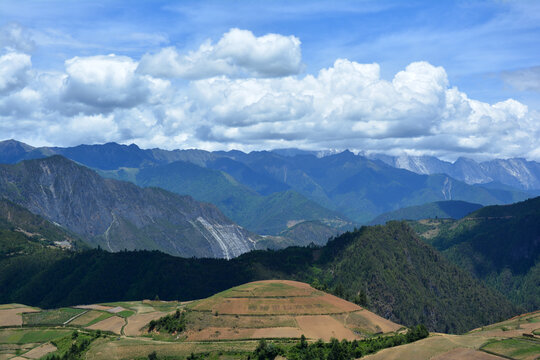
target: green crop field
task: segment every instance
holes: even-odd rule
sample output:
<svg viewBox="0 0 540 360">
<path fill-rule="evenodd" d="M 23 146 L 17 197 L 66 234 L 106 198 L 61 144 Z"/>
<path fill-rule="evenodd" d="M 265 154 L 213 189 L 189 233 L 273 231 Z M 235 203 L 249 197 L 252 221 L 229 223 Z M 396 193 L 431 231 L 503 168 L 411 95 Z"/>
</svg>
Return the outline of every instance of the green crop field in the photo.
<svg viewBox="0 0 540 360">
<path fill-rule="evenodd" d="M 180 307 L 180 302 L 174 301 L 162 301 L 156 300 L 158 301 L 145 301 L 141 304 L 150 306 L 153 308 L 157 311 L 166 312 L 171 312 L 175 310 Z"/>
<path fill-rule="evenodd" d="M 49 310 L 44 310 L 40 312 L 32 313 L 27 313 L 23 314 L 23 321 L 24 325 L 28 326 L 49 325 L 61 325 L 73 317 L 86 311 L 82 309 L 66 308 L 59 309 Z"/>
<path fill-rule="evenodd" d="M 133 339 L 121 339 L 117 341 L 104 342 L 95 346 L 91 347 L 85 357 L 90 360 L 109 360 L 132 359 L 147 359 L 147 355 L 155 350 L 160 358 L 184 358 L 188 356 L 192 353 L 205 354 L 221 359 L 237 359 L 246 358 L 248 354 L 254 350 L 257 345 L 257 341 L 240 341 L 187 343 L 179 342 L 153 342 L 145 340 Z"/>
<path fill-rule="evenodd" d="M 130 309 L 135 307 L 140 304 L 140 301 L 121 301 L 117 302 L 103 303 L 102 305 L 114 307 L 122 307 L 126 309 Z"/>
<path fill-rule="evenodd" d="M 88 327 L 106 319 L 110 318 L 110 317 L 114 316 L 113 314 L 105 312 L 103 312 L 100 316 L 94 319 L 85 325 Z"/>
<path fill-rule="evenodd" d="M 534 359 L 534 355 L 540 354 L 540 341 L 535 339 L 515 338 L 507 339 L 491 342 L 482 347 L 481 349 L 487 352 L 504 356 L 516 359 Z"/>
<path fill-rule="evenodd" d="M 122 318 L 126 318 L 131 316 L 135 314 L 137 312 L 130 310 L 126 310 L 116 313 L 116 315 L 122 317 Z"/>
<path fill-rule="evenodd" d="M 45 329 L 47 330 L 31 329 L 28 330 L 24 329 L 7 329 L 5 330 L 0 330 L 0 344 L 17 344 L 40 343 L 51 341 L 62 337 L 71 331 L 70 330 L 56 329 Z"/>
</svg>

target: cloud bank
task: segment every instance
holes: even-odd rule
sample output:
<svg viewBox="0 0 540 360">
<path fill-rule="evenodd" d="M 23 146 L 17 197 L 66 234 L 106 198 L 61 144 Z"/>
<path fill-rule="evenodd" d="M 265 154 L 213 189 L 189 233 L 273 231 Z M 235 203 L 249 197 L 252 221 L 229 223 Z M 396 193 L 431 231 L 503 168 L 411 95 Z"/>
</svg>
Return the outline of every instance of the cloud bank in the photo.
<svg viewBox="0 0 540 360">
<path fill-rule="evenodd" d="M 193 51 L 182 51 L 170 46 L 137 59 L 114 55 L 80 56 L 65 60 L 63 71 L 47 71 L 33 68 L 30 56 L 23 47 L 5 46 L 0 56 L 0 132 L 2 139 L 14 138 L 36 145 L 69 145 L 115 141 L 123 143 L 134 142 L 143 147 L 225 149 L 255 150 L 288 147 L 312 149 L 346 149 L 394 153 L 428 154 L 448 158 L 460 156 L 479 157 L 523 157 L 539 160 L 540 114 L 528 110 L 527 106 L 511 99 L 491 104 L 472 99 L 450 84 L 445 69 L 425 62 L 413 62 L 388 80 L 381 78 L 379 64 L 362 64 L 346 59 L 337 59 L 332 66 L 322 69 L 316 74 L 303 74 L 300 40 L 293 36 L 270 34 L 257 37 L 248 30 L 231 29 L 215 43 L 209 40 Z"/>
</svg>

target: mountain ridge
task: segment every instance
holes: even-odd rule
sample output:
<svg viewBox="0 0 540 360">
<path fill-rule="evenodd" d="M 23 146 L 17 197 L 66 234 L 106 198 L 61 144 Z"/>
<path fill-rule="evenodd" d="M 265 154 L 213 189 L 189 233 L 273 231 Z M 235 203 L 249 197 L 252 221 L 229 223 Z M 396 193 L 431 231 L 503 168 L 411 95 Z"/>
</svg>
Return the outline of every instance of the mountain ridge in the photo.
<svg viewBox="0 0 540 360">
<path fill-rule="evenodd" d="M 119 251 L 125 249 L 159 249 L 175 255 L 194 256 L 214 256 L 230 258 L 255 248 L 255 235 L 246 231 L 226 218 L 214 205 L 197 202 L 189 196 L 180 196 L 158 188 L 140 188 L 131 183 L 103 178 L 93 171 L 61 156 L 57 155 L 48 158 L 24 161 L 13 165 L 0 165 L 0 195 L 79 234 L 92 246 L 100 246 L 111 251 Z"/>
<path fill-rule="evenodd" d="M 63 153 L 86 166 L 101 167 L 101 171 L 125 171 L 121 169 L 149 169 L 153 167 L 166 166 L 176 161 L 189 162 L 205 169 L 218 170 L 228 174 L 238 182 L 264 196 L 283 191 L 294 191 L 323 207 L 357 223 L 366 223 L 380 214 L 408 206 L 418 205 L 428 202 L 447 200 L 464 200 L 485 205 L 510 203 L 531 197 L 529 193 L 511 188 L 503 188 L 490 186 L 470 185 L 446 175 L 436 174 L 424 175 L 391 166 L 379 160 L 375 160 L 346 151 L 321 157 L 309 152 L 287 152 L 283 156 L 279 152 L 265 151 L 254 151 L 246 154 L 238 150 L 209 152 L 201 150 L 178 150 L 170 151 L 157 149 L 143 150 L 134 145 L 129 146 L 110 143 L 103 145 L 82 145 L 71 148 L 38 148 L 26 153 L 26 157 L 39 156 L 43 157 L 51 152 Z M 276 228 L 273 232 L 278 233 L 286 229 L 281 225 L 280 229 Z M 305 220 L 323 220 L 309 216 Z M 197 181 L 190 185 L 196 189 Z M 283 202 L 279 205 L 285 208 L 287 204 Z M 136 173 L 129 180 L 136 179 Z M 300 220 L 296 217 L 288 220 Z"/>
<path fill-rule="evenodd" d="M 536 190 L 540 189 L 540 163 L 521 158 L 495 159 L 479 162 L 469 158 L 461 157 L 454 162 L 444 161 L 432 156 L 410 156 L 406 155 L 396 156 L 390 156 L 382 154 L 371 154 L 367 157 L 382 161 L 391 166 L 408 170 L 420 174 L 431 174 L 444 173 L 458 180 L 464 181 L 468 184 L 485 184 L 493 182 L 498 182 L 522 190 Z"/>
</svg>

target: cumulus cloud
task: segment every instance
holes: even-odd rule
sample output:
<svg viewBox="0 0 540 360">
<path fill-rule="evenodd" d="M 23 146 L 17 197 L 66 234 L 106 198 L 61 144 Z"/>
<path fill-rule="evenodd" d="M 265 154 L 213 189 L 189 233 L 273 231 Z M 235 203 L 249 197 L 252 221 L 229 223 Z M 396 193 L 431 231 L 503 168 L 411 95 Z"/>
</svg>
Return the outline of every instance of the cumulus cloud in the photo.
<svg viewBox="0 0 540 360">
<path fill-rule="evenodd" d="M 309 134 L 308 138 L 322 141 L 328 136 L 347 138 L 372 138 L 405 137 L 428 135 L 433 131 L 433 126 L 441 115 L 441 108 L 444 104 L 447 79 L 444 70 L 425 63 L 414 63 L 396 75 L 392 82 L 381 79 L 378 64 L 360 64 L 339 58 L 331 68 L 321 70 L 316 78 L 310 75 L 300 79 L 239 79 L 217 78 L 195 81 L 192 85 L 192 97 L 198 101 L 200 111 L 204 112 L 204 117 L 216 124 L 239 128 L 233 135 L 251 137 L 251 131 L 245 128 L 260 126 L 261 121 L 276 124 L 274 131 L 286 136 L 288 131 Z M 290 127 L 296 123 L 298 128 Z"/>
<path fill-rule="evenodd" d="M 539 127 L 525 105 L 511 99 L 493 105 L 470 99 L 456 88 L 450 87 L 445 69 L 423 62 L 412 63 L 404 70 L 397 73 L 391 81 L 381 79 L 379 66 L 375 64 L 360 64 L 344 59 L 338 59 L 331 68 L 321 70 L 317 76 L 309 75 L 303 78 L 269 79 L 240 79 L 218 78 L 198 80 L 192 83 L 190 96 L 198 107 L 201 118 L 207 121 L 198 128 L 199 139 L 226 144 L 239 141 L 251 145 L 259 143 L 275 144 L 278 139 L 290 146 L 329 148 L 337 147 L 361 150 L 396 151 L 435 151 L 440 155 L 457 154 L 473 155 L 520 156 L 536 150 L 535 138 L 539 133 Z"/>
<path fill-rule="evenodd" d="M 145 102 L 149 95 L 150 80 L 135 73 L 138 64 L 129 57 L 109 55 L 107 56 L 76 57 L 66 61 L 66 75 L 64 87 L 64 99 L 69 102 L 74 102 L 101 111 L 119 108 L 130 108 Z"/>
<path fill-rule="evenodd" d="M 250 30 L 230 29 L 215 45 L 209 40 L 204 43 L 195 51 L 190 51 L 185 54 L 180 53 L 177 49 L 170 47 L 163 49 L 155 54 L 145 54 L 140 61 L 138 72 L 154 76 L 167 78 L 176 77 L 190 79 L 199 79 L 222 75 L 237 77 L 245 76 L 264 77 L 279 77 L 297 74 L 302 70 L 300 40 L 293 36 L 285 36 L 277 34 L 268 34 L 257 38 Z"/>
<path fill-rule="evenodd" d="M 16 52 L 8 52 L 0 57 L 0 96 L 10 93 L 25 86 L 30 77 L 31 59 L 28 55 Z"/>
<path fill-rule="evenodd" d="M 520 91 L 531 91 L 540 92 L 540 66 L 533 67 L 506 72 L 502 72 L 501 76 L 504 81 Z"/>
<path fill-rule="evenodd" d="M 47 72 L 32 69 L 30 55 L 10 50 L 0 57 L 0 93 L 0 132 L 3 138 L 16 138 L 33 144 L 71 145 L 112 141 L 138 144 L 143 147 L 225 149 L 257 150 L 281 147 L 297 147 L 313 149 L 346 149 L 395 153 L 427 154 L 452 158 L 459 156 L 506 157 L 521 156 L 540 160 L 540 149 L 537 143 L 540 133 L 540 115 L 513 99 L 490 104 L 473 99 L 450 84 L 445 69 L 425 62 L 414 62 L 388 80 L 382 78 L 379 64 L 362 64 L 345 59 L 337 59 L 333 65 L 312 75 L 292 75 L 301 68 L 299 42 L 296 38 L 277 35 L 254 36 L 248 32 L 232 29 L 215 44 L 207 43 L 190 55 L 179 55 L 176 49 L 167 48 L 155 55 L 146 55 L 140 60 L 114 55 L 75 57 L 66 61 L 64 70 Z M 192 77 L 192 81 L 177 81 L 169 77 Z"/>
</svg>

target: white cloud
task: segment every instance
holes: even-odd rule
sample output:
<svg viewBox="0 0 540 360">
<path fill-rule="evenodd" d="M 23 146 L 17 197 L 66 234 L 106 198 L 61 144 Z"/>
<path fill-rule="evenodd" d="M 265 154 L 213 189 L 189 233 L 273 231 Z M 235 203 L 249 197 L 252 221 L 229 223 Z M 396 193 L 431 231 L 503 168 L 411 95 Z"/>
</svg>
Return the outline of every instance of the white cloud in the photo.
<svg viewBox="0 0 540 360">
<path fill-rule="evenodd" d="M 67 75 L 64 86 L 64 97 L 67 101 L 81 104 L 100 111 L 112 110 L 116 108 L 130 108 L 145 102 L 149 95 L 149 89 L 150 83 L 148 79 L 135 73 L 137 63 L 129 57 L 109 55 L 107 56 L 77 57 L 66 61 L 66 71 Z"/>
<path fill-rule="evenodd" d="M 511 99 L 492 105 L 470 99 L 456 88 L 450 88 L 445 70 L 425 62 L 412 63 L 404 70 L 397 73 L 391 81 L 381 80 L 378 64 L 362 64 L 340 59 L 330 68 L 321 70 L 316 77 L 272 79 L 242 79 L 216 78 L 193 81 L 190 97 L 198 107 L 199 117 L 204 120 L 197 133 L 200 140 L 227 144 L 241 141 L 251 149 L 262 143 L 268 146 L 278 139 L 284 140 L 287 146 L 301 146 L 315 148 L 348 148 L 360 150 L 399 151 L 405 150 L 474 155 L 520 156 L 533 153 L 537 147 L 535 138 L 539 133 L 539 127 L 523 104 Z"/>
<path fill-rule="evenodd" d="M 8 94 L 25 86 L 30 76 L 31 62 L 31 57 L 23 53 L 13 52 L 8 52 L 0 57 L 0 96 Z"/>
<path fill-rule="evenodd" d="M 204 113 L 204 118 L 211 119 L 213 123 L 244 128 L 264 122 L 280 123 L 274 130 L 287 137 L 287 132 L 298 133 L 305 131 L 309 138 L 322 140 L 325 136 L 351 138 L 383 137 L 406 137 L 430 134 L 444 104 L 447 79 L 443 69 L 434 67 L 426 63 L 413 63 L 404 71 L 398 73 L 392 82 L 382 80 L 379 75 L 379 66 L 375 64 L 359 64 L 340 58 L 331 68 L 321 70 L 317 77 L 307 76 L 302 79 L 289 78 L 283 79 L 239 79 L 217 78 L 195 81 L 192 86 L 194 99 L 200 102 L 200 108 Z M 298 128 L 285 127 L 283 122 L 298 123 Z M 234 136 L 241 136 L 244 131 L 251 137 L 251 130 L 241 129 Z M 309 125 L 303 130 L 305 124 Z"/>
<path fill-rule="evenodd" d="M 166 48 L 155 54 L 147 54 L 142 57 L 139 67 L 138 72 L 158 77 L 170 78 L 175 77 L 190 79 L 199 79 L 222 75 L 232 76 L 279 77 L 297 74 L 302 70 L 300 40 L 293 36 L 285 36 L 277 34 L 268 34 L 257 38 L 251 31 L 236 29 L 230 29 L 215 45 L 209 40 L 202 44 L 197 51 L 191 51 L 186 54 L 179 53 L 177 49 L 170 47 Z"/>
<path fill-rule="evenodd" d="M 67 60 L 63 71 L 47 72 L 32 69 L 29 55 L 11 51 L 0 57 L 0 63 L 5 62 L 0 80 L 0 133 L 2 138 L 16 138 L 33 144 L 70 145 L 85 143 L 114 141 L 126 143 L 134 142 L 144 147 L 226 149 L 252 150 L 279 147 L 298 147 L 316 149 L 334 148 L 399 153 L 403 151 L 454 158 L 458 156 L 505 157 L 521 156 L 540 160 L 540 151 L 537 141 L 540 135 L 540 116 L 512 98 L 491 105 L 471 98 L 450 84 L 445 69 L 423 62 L 412 63 L 389 80 L 381 78 L 379 64 L 361 64 L 345 59 L 338 59 L 331 67 L 322 69 L 315 75 L 273 77 L 288 64 L 300 65 L 300 56 L 296 61 L 277 61 L 278 55 L 296 47 L 285 45 L 295 37 L 256 37 L 241 31 L 235 35 L 231 30 L 216 44 L 207 43 L 209 57 L 200 49 L 195 53 L 202 60 L 211 62 L 204 77 L 190 82 L 160 78 L 199 73 L 206 68 L 197 61 L 192 61 L 190 70 L 172 68 L 185 65 L 184 59 L 172 48 L 163 49 L 159 54 L 171 61 L 145 55 L 141 61 L 117 55 L 78 57 Z M 145 74 L 141 69 L 150 60 L 169 64 L 162 73 Z M 269 65 L 264 66 L 265 55 Z"/>
</svg>

